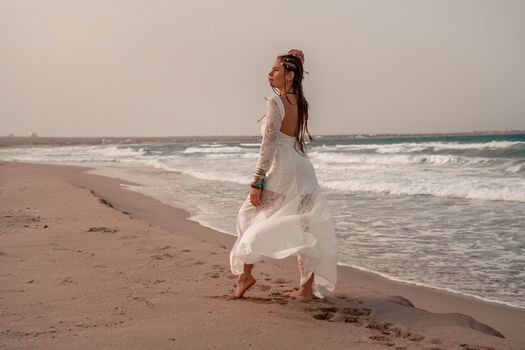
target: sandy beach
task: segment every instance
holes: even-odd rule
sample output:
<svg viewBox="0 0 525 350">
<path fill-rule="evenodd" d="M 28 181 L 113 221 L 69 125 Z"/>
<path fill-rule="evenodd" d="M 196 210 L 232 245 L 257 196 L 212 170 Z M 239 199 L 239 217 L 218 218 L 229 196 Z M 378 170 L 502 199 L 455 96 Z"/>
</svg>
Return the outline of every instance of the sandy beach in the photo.
<svg viewBox="0 0 525 350">
<path fill-rule="evenodd" d="M 230 274 L 228 257 L 235 238 L 188 220 L 189 213 L 139 193 L 122 189 L 123 180 L 85 173 L 87 167 L 5 162 L 0 162 L 0 349 L 151 349 L 398 349 L 525 349 L 525 310 L 439 290 L 391 281 L 374 274 L 339 265 L 337 291 L 323 300 L 301 301 L 280 296 L 279 292 L 296 287 L 299 275 L 295 257 L 279 260 L 267 260 L 255 265 L 254 274 L 257 282 L 240 301 L 228 299 L 237 278 Z"/>
</svg>

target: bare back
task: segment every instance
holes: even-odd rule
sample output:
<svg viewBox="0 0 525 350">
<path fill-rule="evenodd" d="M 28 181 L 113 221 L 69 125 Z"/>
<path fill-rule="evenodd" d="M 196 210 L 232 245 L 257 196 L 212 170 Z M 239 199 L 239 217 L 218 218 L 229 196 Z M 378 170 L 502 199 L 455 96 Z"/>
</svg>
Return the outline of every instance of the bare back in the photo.
<svg viewBox="0 0 525 350">
<path fill-rule="evenodd" d="M 285 113 L 280 130 L 282 132 L 291 137 L 295 137 L 297 129 L 298 116 L 297 99 L 295 95 L 287 95 L 285 96 L 280 96 L 282 102 L 285 109 Z M 292 103 L 292 104 L 287 100 L 289 99 Z"/>
</svg>

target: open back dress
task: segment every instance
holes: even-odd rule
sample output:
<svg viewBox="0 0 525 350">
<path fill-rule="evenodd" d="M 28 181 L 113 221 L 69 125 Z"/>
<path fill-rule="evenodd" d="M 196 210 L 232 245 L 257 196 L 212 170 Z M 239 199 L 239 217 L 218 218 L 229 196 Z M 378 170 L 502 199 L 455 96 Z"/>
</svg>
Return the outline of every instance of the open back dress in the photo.
<svg viewBox="0 0 525 350">
<path fill-rule="evenodd" d="M 280 96 L 273 96 L 268 98 L 265 117 L 261 126 L 262 140 L 256 169 L 266 175 L 264 188 L 261 194 L 262 205 L 254 206 L 251 202 L 249 194 L 239 210 L 236 223 L 237 239 L 230 253 L 231 272 L 235 275 L 243 274 L 243 264 L 253 264 L 267 258 L 282 259 L 292 255 L 297 255 L 301 277 L 300 285 L 304 284 L 314 273 L 313 294 L 323 299 L 327 292 L 334 290 L 337 280 L 337 263 L 335 235 L 333 221 L 324 196 L 318 183 L 314 169 L 309 158 L 294 148 L 296 138 L 283 133 L 280 129 L 285 113 L 285 109 Z"/>
</svg>

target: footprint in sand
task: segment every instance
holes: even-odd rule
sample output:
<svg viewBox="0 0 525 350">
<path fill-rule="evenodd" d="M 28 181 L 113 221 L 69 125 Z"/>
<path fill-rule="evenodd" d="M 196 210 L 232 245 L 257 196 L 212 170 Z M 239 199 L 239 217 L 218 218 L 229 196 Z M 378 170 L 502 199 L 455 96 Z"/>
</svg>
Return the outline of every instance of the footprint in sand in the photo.
<svg viewBox="0 0 525 350">
<path fill-rule="evenodd" d="M 471 345 L 463 343 L 464 344 L 460 344 L 461 347 L 466 350 L 495 350 L 495 348 L 491 347 L 476 345 Z"/>
<path fill-rule="evenodd" d="M 141 302 L 145 304 L 149 307 L 151 308 L 154 307 L 154 304 L 149 300 L 143 297 L 137 296 L 128 296 L 128 298 L 132 298 L 130 299 Z"/>
<path fill-rule="evenodd" d="M 313 315 L 313 318 L 321 320 L 326 320 L 332 322 L 337 322 L 354 323 L 358 322 L 363 318 L 369 315 L 372 310 L 365 308 L 356 309 L 358 308 L 340 308 L 333 306 L 332 307 L 312 308 L 305 308 L 305 311 L 313 311 L 317 313 Z"/>
<path fill-rule="evenodd" d="M 260 291 L 265 292 L 271 289 L 272 288 L 268 285 L 260 285 L 256 284 L 253 289 L 256 290 Z"/>
<path fill-rule="evenodd" d="M 215 278 L 219 278 L 220 276 L 220 274 L 216 272 L 209 272 L 204 274 L 205 277 Z"/>
<path fill-rule="evenodd" d="M 423 340 L 424 336 L 412 333 L 405 326 L 396 324 L 378 322 L 370 318 L 370 315 L 372 310 L 367 308 L 341 308 L 334 306 L 330 307 L 314 308 L 305 308 L 305 311 L 312 311 L 316 312 L 312 318 L 334 322 L 357 323 L 369 329 L 380 332 L 382 335 L 373 335 L 378 339 L 390 341 L 391 339 L 389 335 L 410 340 L 415 342 L 419 342 Z"/>
<path fill-rule="evenodd" d="M 376 341 L 381 342 L 385 345 L 390 347 L 395 346 L 395 343 L 392 338 L 387 336 L 381 335 L 374 335 L 369 337 L 369 339 Z M 396 347 L 396 349 L 404 349 L 404 347 Z"/>
<path fill-rule="evenodd" d="M 361 299 L 357 298 L 349 297 L 349 296 L 345 294 L 340 294 L 342 295 L 336 295 L 335 297 L 338 299 L 353 303 L 362 304 L 364 303 Z"/>
<path fill-rule="evenodd" d="M 59 284 L 63 285 L 70 284 L 78 284 L 78 282 L 75 282 L 71 277 L 68 277 L 61 279 L 59 283 Z"/>
<path fill-rule="evenodd" d="M 158 284 L 166 282 L 166 280 L 162 279 L 157 279 L 155 280 L 148 280 L 153 284 Z"/>
<path fill-rule="evenodd" d="M 217 264 L 215 264 L 211 266 L 215 269 L 219 269 L 217 270 L 223 271 L 227 269 L 226 266 Z"/>
<path fill-rule="evenodd" d="M 334 306 L 329 307 L 313 308 L 305 308 L 305 311 L 314 311 L 315 313 L 312 317 L 319 320 L 323 320 L 331 322 L 338 322 L 351 323 L 362 326 L 380 334 L 375 334 L 369 337 L 371 339 L 377 341 L 386 342 L 385 345 L 390 346 L 395 345 L 393 341 L 396 338 L 401 338 L 416 342 L 420 342 L 426 337 L 411 332 L 403 325 L 379 322 L 370 318 L 370 315 L 372 310 L 368 308 L 341 308 Z"/>
<path fill-rule="evenodd" d="M 422 341 L 425 337 L 421 335 L 416 334 L 409 331 L 407 327 L 403 325 L 399 324 L 387 324 L 386 323 L 388 332 L 396 337 L 401 338 L 407 339 L 411 341 L 418 342 Z"/>
<path fill-rule="evenodd" d="M 52 248 L 50 249 L 55 250 L 68 250 L 61 245 L 58 243 L 52 242 L 48 244 L 52 246 Z"/>
<path fill-rule="evenodd" d="M 94 268 L 108 268 L 108 266 L 106 265 L 100 264 L 98 264 L 96 265 L 91 266 Z"/>
<path fill-rule="evenodd" d="M 230 294 L 219 296 L 209 296 L 212 298 L 221 298 L 230 301 L 246 301 L 263 304 L 278 304 L 283 305 L 288 304 L 288 300 L 282 297 L 277 297 L 279 296 L 264 298 L 265 297 L 243 296 L 244 297 L 239 299 L 237 298 L 233 298 L 233 294 L 234 290 L 230 288 Z"/>
<path fill-rule="evenodd" d="M 174 257 L 168 252 L 165 252 L 163 253 L 150 256 L 155 259 L 162 260 L 172 258 Z"/>
<path fill-rule="evenodd" d="M 166 245 L 164 246 L 152 249 L 151 252 L 159 252 L 167 250 L 172 247 L 170 245 Z"/>
<path fill-rule="evenodd" d="M 90 227 L 87 232 L 98 232 L 109 233 L 113 233 L 118 231 L 117 229 L 113 229 L 104 227 Z"/>
</svg>

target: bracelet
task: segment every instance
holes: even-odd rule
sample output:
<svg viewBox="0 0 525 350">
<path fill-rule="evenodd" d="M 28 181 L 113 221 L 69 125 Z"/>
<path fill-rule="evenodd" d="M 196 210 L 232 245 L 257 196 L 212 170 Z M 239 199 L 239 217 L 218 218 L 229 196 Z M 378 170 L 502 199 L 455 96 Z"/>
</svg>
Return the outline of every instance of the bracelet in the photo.
<svg viewBox="0 0 525 350">
<path fill-rule="evenodd" d="M 263 181 L 255 181 L 257 182 L 252 182 L 251 187 L 254 188 L 258 188 L 263 189 L 265 185 L 265 182 Z"/>
</svg>

